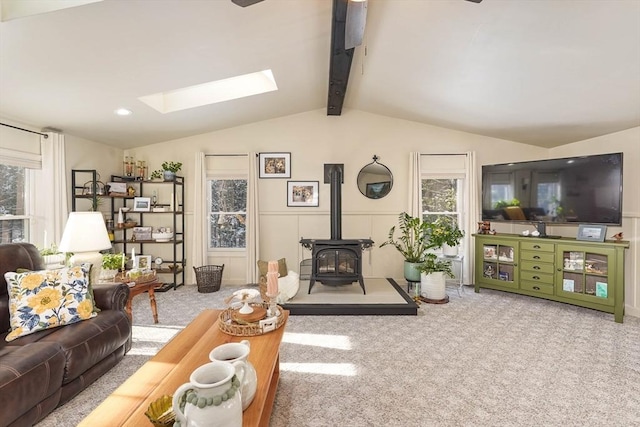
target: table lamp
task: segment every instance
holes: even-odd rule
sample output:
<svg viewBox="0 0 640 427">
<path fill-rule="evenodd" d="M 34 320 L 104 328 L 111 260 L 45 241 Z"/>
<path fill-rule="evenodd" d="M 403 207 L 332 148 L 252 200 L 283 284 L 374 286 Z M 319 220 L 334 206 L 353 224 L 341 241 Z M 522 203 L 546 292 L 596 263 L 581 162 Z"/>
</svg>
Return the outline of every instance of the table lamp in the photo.
<svg viewBox="0 0 640 427">
<path fill-rule="evenodd" d="M 90 279 L 92 284 L 98 283 L 98 279 L 102 268 L 102 255 L 99 251 L 105 249 L 110 249 L 111 245 L 106 228 L 103 216 L 101 212 L 70 212 L 58 249 L 63 252 L 70 252 L 74 254 L 69 261 L 71 266 L 76 266 L 89 261 L 92 265 Z"/>
</svg>

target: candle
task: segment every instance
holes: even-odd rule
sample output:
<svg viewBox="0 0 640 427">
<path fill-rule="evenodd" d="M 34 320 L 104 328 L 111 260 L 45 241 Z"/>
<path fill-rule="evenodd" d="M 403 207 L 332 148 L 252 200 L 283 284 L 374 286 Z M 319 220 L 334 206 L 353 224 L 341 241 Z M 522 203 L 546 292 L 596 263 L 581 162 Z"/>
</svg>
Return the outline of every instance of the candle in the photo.
<svg viewBox="0 0 640 427">
<path fill-rule="evenodd" d="M 135 254 L 135 250 L 136 249 L 132 248 L 131 255 L 132 265 L 132 269 L 135 269 L 137 267 L 136 263 Z"/>
<path fill-rule="evenodd" d="M 44 237 L 43 248 L 46 249 L 47 247 L 47 232 L 45 229 L 44 233 Z"/>
<path fill-rule="evenodd" d="M 126 257 L 123 251 L 122 256 L 121 271 L 124 271 L 125 269 L 125 259 Z"/>
<path fill-rule="evenodd" d="M 273 296 L 278 294 L 278 261 L 268 261 L 267 284 L 267 294 Z"/>
</svg>

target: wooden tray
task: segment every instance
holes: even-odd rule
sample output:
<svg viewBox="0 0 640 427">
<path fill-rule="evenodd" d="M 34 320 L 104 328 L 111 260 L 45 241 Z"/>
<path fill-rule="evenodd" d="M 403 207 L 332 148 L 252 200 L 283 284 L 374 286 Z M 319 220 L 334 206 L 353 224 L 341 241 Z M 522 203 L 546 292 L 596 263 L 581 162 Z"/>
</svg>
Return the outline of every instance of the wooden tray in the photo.
<svg viewBox="0 0 640 427">
<path fill-rule="evenodd" d="M 233 317 L 237 313 L 238 309 L 232 308 L 228 308 L 220 313 L 218 324 L 221 331 L 230 335 L 247 337 L 248 336 L 254 336 L 263 334 L 279 328 L 285 323 L 285 318 L 282 307 L 276 306 L 279 314 L 274 321 L 262 326 L 260 322 L 267 319 L 259 319 L 258 321 L 245 323 L 242 319 L 237 319 Z M 249 304 L 254 308 L 254 313 L 258 309 L 264 309 L 265 316 L 268 307 L 268 303 L 253 303 Z"/>
</svg>

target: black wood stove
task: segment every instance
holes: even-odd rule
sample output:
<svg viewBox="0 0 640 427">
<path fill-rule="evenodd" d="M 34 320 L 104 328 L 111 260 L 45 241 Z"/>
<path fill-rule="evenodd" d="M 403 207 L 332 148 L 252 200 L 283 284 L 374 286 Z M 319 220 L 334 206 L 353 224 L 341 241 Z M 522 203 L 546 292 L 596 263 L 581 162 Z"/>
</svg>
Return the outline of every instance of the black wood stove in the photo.
<svg viewBox="0 0 640 427">
<path fill-rule="evenodd" d="M 331 239 L 301 239 L 300 243 L 312 252 L 312 268 L 308 292 L 309 294 L 316 281 L 332 286 L 346 285 L 358 281 L 365 295 L 366 293 L 362 272 L 362 254 L 363 250 L 372 246 L 374 242 L 369 239 L 341 239 L 341 200 L 342 164 L 325 165 L 328 170 L 331 195 L 331 207 L 330 211 L 331 221 Z"/>
</svg>

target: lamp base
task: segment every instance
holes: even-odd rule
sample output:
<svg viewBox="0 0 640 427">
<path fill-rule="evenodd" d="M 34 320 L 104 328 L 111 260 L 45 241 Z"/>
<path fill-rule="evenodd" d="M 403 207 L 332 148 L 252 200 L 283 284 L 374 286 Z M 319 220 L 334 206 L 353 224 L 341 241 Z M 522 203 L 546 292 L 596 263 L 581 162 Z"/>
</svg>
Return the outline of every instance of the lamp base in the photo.
<svg viewBox="0 0 640 427">
<path fill-rule="evenodd" d="M 93 286 L 98 283 L 102 268 L 102 254 L 98 252 L 80 252 L 74 254 L 69 261 L 69 266 L 79 266 L 84 263 L 91 263 L 90 278 L 90 282 Z"/>
</svg>

